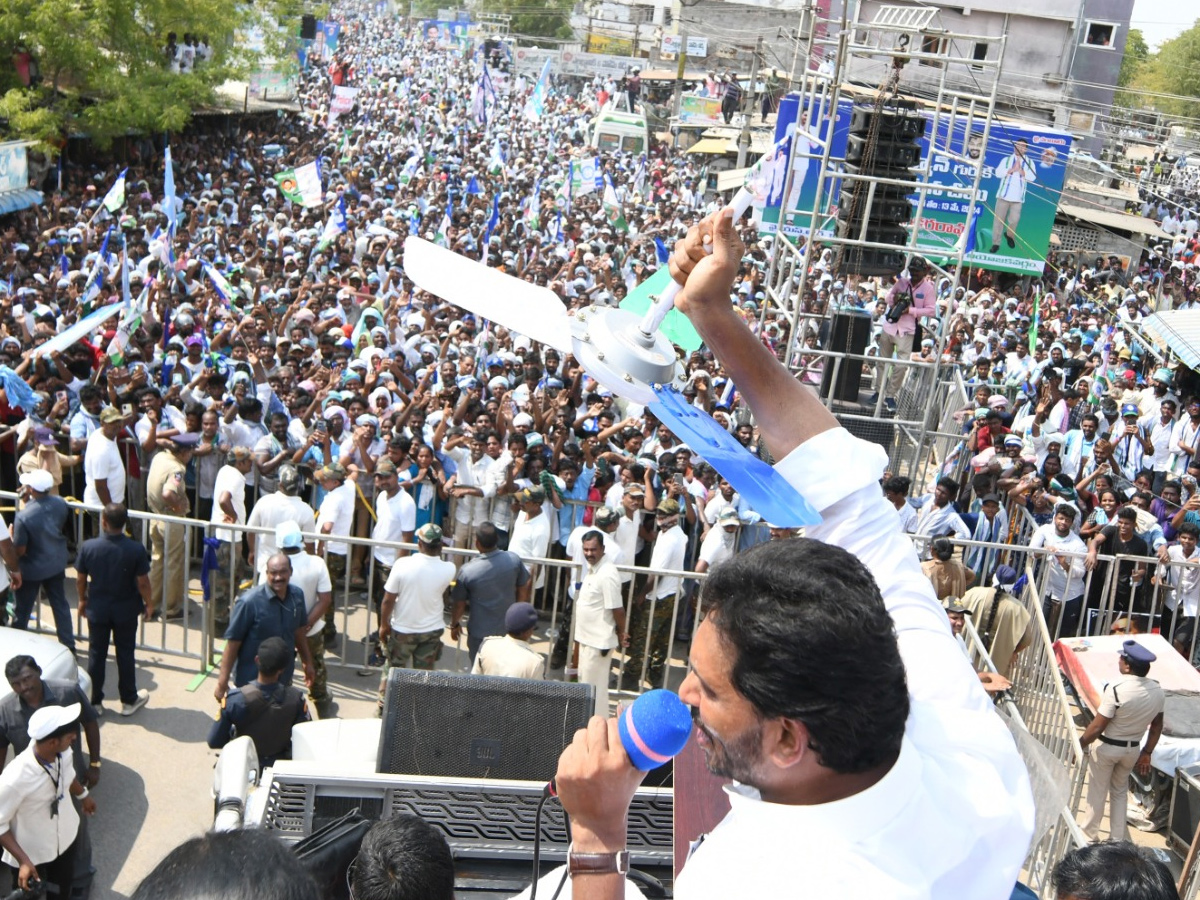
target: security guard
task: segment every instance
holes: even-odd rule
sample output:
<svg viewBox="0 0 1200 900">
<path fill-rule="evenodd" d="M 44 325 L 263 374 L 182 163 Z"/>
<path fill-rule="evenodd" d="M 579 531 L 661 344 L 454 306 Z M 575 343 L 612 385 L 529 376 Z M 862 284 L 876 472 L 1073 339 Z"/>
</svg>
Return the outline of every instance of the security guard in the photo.
<svg viewBox="0 0 1200 900">
<path fill-rule="evenodd" d="M 1110 838 L 1115 841 L 1127 841 L 1126 811 L 1129 774 L 1135 767 L 1142 776 L 1149 771 L 1152 753 L 1159 739 L 1163 725 L 1164 693 L 1158 682 L 1146 677 L 1157 656 L 1133 640 L 1125 640 L 1119 662 L 1121 677 L 1105 686 L 1097 714 L 1080 738 L 1081 747 L 1087 752 L 1093 741 L 1101 742 L 1089 756 L 1089 783 L 1086 800 L 1086 816 L 1082 829 L 1091 841 L 1097 840 L 1106 796 L 1110 798 Z M 1148 726 L 1149 735 L 1143 748 L 1139 748 Z"/>
<path fill-rule="evenodd" d="M 518 602 L 511 605 L 506 612 L 505 621 L 506 635 L 485 638 L 475 659 L 472 673 L 540 680 L 544 678 L 545 658 L 529 646 L 529 641 L 537 625 L 538 619 L 536 610 L 530 603 Z"/>
<path fill-rule="evenodd" d="M 151 556 L 150 575 L 153 609 L 161 610 L 168 620 L 182 616 L 185 597 L 184 561 L 186 545 L 185 526 L 163 522 L 158 516 L 186 517 L 190 515 L 190 504 L 185 485 L 186 469 L 201 436 L 194 433 L 180 433 L 164 443 L 170 452 L 156 454 L 149 468 L 146 486 L 146 498 L 150 511 L 157 515 L 150 520 Z"/>
</svg>

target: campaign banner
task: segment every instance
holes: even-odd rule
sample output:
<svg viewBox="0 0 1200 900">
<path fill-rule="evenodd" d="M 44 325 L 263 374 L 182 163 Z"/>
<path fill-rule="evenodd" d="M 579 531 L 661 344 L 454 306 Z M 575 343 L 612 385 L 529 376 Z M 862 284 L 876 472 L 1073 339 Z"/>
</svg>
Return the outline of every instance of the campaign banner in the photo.
<svg viewBox="0 0 1200 900">
<path fill-rule="evenodd" d="M 759 211 L 759 231 L 766 234 L 782 233 L 791 239 L 809 234 L 823 152 L 818 141 L 825 141 L 831 128 L 829 118 L 822 109 L 800 111 L 800 97 L 790 93 L 780 101 L 774 138 L 776 143 L 775 158 L 770 161 L 771 177 L 767 203 Z M 833 121 L 831 166 L 845 157 L 852 106 L 851 101 L 841 101 Z M 833 214 L 836 207 L 838 182 L 827 180 L 820 208 L 828 214 L 818 224 L 817 237 L 830 237 L 836 232 Z M 795 127 L 790 141 L 786 140 L 788 130 Z M 792 145 L 798 142 L 792 157 Z"/>
<path fill-rule="evenodd" d="M 982 122 L 967 137 L 964 123 L 959 123 L 949 138 L 951 151 L 981 162 L 983 169 L 974 208 L 965 196 L 946 189 L 969 190 L 975 177 L 976 165 L 956 162 L 936 153 L 932 161 L 930 181 L 944 189 L 928 191 L 917 233 L 917 246 L 935 262 L 955 256 L 961 239 L 966 240 L 966 262 L 971 266 L 1004 272 L 1040 275 L 1043 271 L 1058 204 L 1063 189 L 1072 135 L 1035 126 L 993 120 L 985 148 Z M 938 147 L 946 147 L 947 129 L 944 125 L 936 138 Z M 929 153 L 928 135 L 921 141 L 923 158 Z M 963 236 L 971 221 L 973 234 Z"/>
<path fill-rule="evenodd" d="M 425 40 L 434 42 L 438 47 L 451 48 L 460 46 L 460 42 L 468 37 L 470 23 L 463 21 L 438 19 L 440 20 L 426 20 L 419 23 L 420 31 Z"/>
<path fill-rule="evenodd" d="M 27 144 L 23 142 L 0 143 L 0 192 L 22 190 L 29 187 L 29 180 L 27 154 Z"/>
<path fill-rule="evenodd" d="M 329 109 L 329 121 L 332 125 L 336 118 L 352 109 L 359 89 L 341 85 L 333 87 L 333 94 Z"/>
<path fill-rule="evenodd" d="M 723 124 L 724 120 L 721 114 L 721 101 L 717 98 L 702 97 L 695 95 L 685 94 L 680 97 L 680 124 Z"/>
<path fill-rule="evenodd" d="M 337 51 L 340 34 L 340 22 L 320 20 L 317 23 L 316 36 L 312 44 L 308 49 L 308 58 L 318 60 L 330 60 Z"/>
</svg>

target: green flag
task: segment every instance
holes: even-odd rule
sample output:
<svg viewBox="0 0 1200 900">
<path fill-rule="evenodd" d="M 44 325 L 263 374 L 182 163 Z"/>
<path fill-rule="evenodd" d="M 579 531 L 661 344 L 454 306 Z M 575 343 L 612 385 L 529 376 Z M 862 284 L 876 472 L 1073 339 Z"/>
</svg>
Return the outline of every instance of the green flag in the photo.
<svg viewBox="0 0 1200 900">
<path fill-rule="evenodd" d="M 1035 293 L 1034 297 L 1029 334 L 1029 351 L 1031 354 L 1035 353 L 1038 340 L 1038 334 L 1040 321 L 1040 294 Z"/>
<path fill-rule="evenodd" d="M 274 175 L 274 179 L 278 184 L 281 192 L 285 199 L 298 204 L 303 204 L 303 196 L 298 188 L 295 169 L 290 168 Z"/>
</svg>

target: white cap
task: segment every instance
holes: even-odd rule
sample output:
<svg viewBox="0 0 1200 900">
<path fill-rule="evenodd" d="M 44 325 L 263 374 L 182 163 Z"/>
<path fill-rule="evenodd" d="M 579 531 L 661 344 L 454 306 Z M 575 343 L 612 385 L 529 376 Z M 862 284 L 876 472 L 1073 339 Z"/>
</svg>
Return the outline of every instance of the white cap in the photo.
<svg viewBox="0 0 1200 900">
<path fill-rule="evenodd" d="M 21 475 L 19 480 L 21 484 L 29 487 L 35 491 L 41 493 L 46 493 L 53 489 L 54 485 L 54 479 L 49 471 L 42 469 L 38 469 Z"/>
<path fill-rule="evenodd" d="M 58 729 L 78 721 L 81 715 L 81 705 L 77 703 L 69 706 L 42 706 L 31 715 L 27 730 L 30 738 L 35 741 L 43 740 Z"/>
</svg>

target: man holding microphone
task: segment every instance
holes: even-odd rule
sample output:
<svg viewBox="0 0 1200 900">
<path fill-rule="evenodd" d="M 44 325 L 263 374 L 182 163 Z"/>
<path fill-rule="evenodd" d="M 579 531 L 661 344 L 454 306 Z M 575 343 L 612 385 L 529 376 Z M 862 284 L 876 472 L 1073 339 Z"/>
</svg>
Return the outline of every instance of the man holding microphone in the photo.
<svg viewBox="0 0 1200 900">
<path fill-rule="evenodd" d="M 799 883 L 813 897 L 922 896 L 940 900 L 989 900 L 1010 895 L 1033 832 L 1033 804 L 1024 763 L 953 636 L 909 541 L 895 526 L 895 514 L 877 487 L 887 461 L 879 448 L 851 436 L 745 326 L 729 304 L 729 291 L 744 250 L 728 209 L 693 227 L 671 256 L 671 275 L 685 285 L 675 301 L 740 388 L 777 463 L 776 468 L 823 516 L 802 538 L 762 544 L 714 568 L 704 588 L 705 617 L 692 640 L 690 670 L 679 695 L 691 707 L 709 769 L 736 781 L 727 789 L 733 811 L 692 853 L 675 885 L 676 897 L 795 896 Z M 617 722 L 596 717 L 579 733 L 560 759 L 555 785 L 574 829 L 569 863 L 576 900 L 623 897 L 627 804 L 641 780 L 621 746 Z"/>
</svg>

